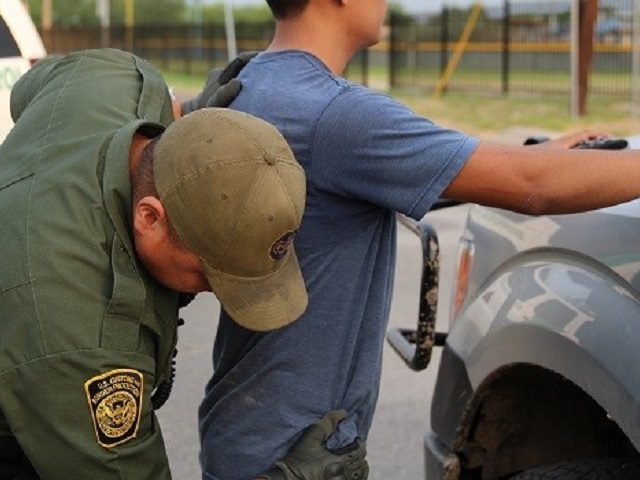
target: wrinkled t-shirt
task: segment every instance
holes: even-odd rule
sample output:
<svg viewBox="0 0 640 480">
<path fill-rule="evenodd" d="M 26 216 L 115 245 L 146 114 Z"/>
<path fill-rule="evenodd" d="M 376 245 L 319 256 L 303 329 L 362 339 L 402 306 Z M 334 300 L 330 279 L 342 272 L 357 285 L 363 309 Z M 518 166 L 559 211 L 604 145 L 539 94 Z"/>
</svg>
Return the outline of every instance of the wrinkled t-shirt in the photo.
<svg viewBox="0 0 640 480">
<path fill-rule="evenodd" d="M 396 211 L 420 220 L 461 169 L 477 145 L 476 139 L 435 125 L 389 97 L 332 74 L 318 58 L 298 50 L 259 54 L 241 73 L 242 91 L 231 107 L 259 117 L 276 125 L 288 141 L 307 176 L 307 197 L 305 213 L 294 243 L 309 294 L 309 307 L 299 320 L 274 332 L 256 333 L 239 326 L 223 310 L 214 347 L 214 373 L 199 411 L 204 479 L 246 480 L 270 468 L 285 455 L 302 431 L 330 410 L 344 409 L 349 413 L 327 445 L 333 449 L 348 444 L 358 437 L 366 439 L 378 395 L 383 343 L 390 307 L 396 247 Z"/>
</svg>

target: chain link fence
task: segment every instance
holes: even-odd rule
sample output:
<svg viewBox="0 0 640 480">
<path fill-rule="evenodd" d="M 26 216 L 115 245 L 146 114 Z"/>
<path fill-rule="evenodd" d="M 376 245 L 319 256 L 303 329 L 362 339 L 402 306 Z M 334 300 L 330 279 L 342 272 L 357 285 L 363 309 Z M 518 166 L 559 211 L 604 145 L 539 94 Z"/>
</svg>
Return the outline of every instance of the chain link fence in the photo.
<svg viewBox="0 0 640 480">
<path fill-rule="evenodd" d="M 449 85 L 448 90 L 480 92 L 494 94 L 511 92 L 568 94 L 570 90 L 570 0 L 518 2 L 505 1 L 500 7 L 484 8 L 475 27 L 460 63 Z M 465 9 L 444 8 L 438 14 L 417 16 L 391 16 L 390 21 L 390 85 L 394 87 L 433 89 L 451 56 L 469 16 L 469 11 Z M 630 95 L 631 85 L 633 22 L 633 0 L 601 0 L 594 36 L 594 51 L 590 81 L 590 92 L 617 95 Z"/>
<path fill-rule="evenodd" d="M 538 0 L 527 2 L 505 0 L 499 7 L 483 8 L 459 63 L 447 87 L 447 91 L 463 91 L 496 95 L 510 93 L 529 94 L 540 93 L 569 95 L 570 87 L 570 0 Z M 392 88 L 427 92 L 432 91 L 453 55 L 459 38 L 468 21 L 470 9 L 446 7 L 439 12 L 421 15 L 389 15 L 383 41 L 370 49 L 357 54 L 347 68 L 347 77 L 354 81 L 382 89 Z M 184 25 L 139 25 L 130 29 L 114 25 L 107 31 L 96 28 L 56 27 L 42 34 L 49 52 L 62 53 L 79 49 L 106 46 L 126 49 L 150 60 L 165 70 L 201 74 L 227 63 L 227 55 L 224 24 L 188 24 Z M 598 19 L 594 36 L 594 50 L 589 89 L 592 93 L 631 97 L 632 92 L 632 73 L 634 0 L 600 0 Z M 273 22 L 235 24 L 238 50 L 261 50 L 267 47 L 274 30 Z"/>
</svg>

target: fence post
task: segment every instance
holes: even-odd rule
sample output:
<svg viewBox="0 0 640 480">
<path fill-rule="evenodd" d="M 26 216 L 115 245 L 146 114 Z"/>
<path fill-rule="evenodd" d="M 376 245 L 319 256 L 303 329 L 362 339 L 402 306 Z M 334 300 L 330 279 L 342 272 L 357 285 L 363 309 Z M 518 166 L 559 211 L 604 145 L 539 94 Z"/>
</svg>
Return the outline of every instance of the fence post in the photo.
<svg viewBox="0 0 640 480">
<path fill-rule="evenodd" d="M 206 66 L 206 70 L 207 72 L 213 67 L 212 56 L 213 47 L 212 44 L 214 37 L 214 30 L 210 22 L 204 25 L 203 28 L 204 37 L 206 40 L 204 44 L 203 60 Z"/>
<path fill-rule="evenodd" d="M 640 117 L 640 0 L 633 0 L 633 31 L 632 68 L 631 86 L 632 92 L 632 112 L 635 116 Z"/>
<path fill-rule="evenodd" d="M 572 116 L 576 118 L 585 114 L 588 89 L 588 83 L 593 51 L 593 43 L 595 24 L 597 19 L 598 7 L 598 0 L 572 0 L 572 86 L 571 109 Z"/>
<path fill-rule="evenodd" d="M 395 53 L 396 52 L 397 18 L 396 14 L 392 12 L 389 17 L 389 48 L 388 52 L 389 76 L 389 85 L 390 89 L 395 88 L 396 84 L 395 72 L 396 68 Z"/>
<path fill-rule="evenodd" d="M 506 95 L 509 91 L 509 79 L 510 63 L 509 65 L 510 55 L 509 45 L 510 37 L 510 4 L 510 0 L 504 0 L 503 36 L 502 55 L 502 93 Z"/>
<path fill-rule="evenodd" d="M 134 53 L 134 27 L 135 23 L 134 10 L 134 5 L 133 0 L 125 0 L 125 42 L 124 40 L 125 50 Z"/>
<path fill-rule="evenodd" d="M 441 46 L 440 57 L 440 73 L 439 77 L 441 77 L 445 70 L 448 63 L 448 53 L 449 31 L 449 10 L 447 6 L 443 6 L 441 13 L 441 35 L 440 42 Z"/>
<path fill-rule="evenodd" d="M 189 44 L 185 47 L 184 43 L 184 39 L 189 39 L 191 34 L 190 31 L 190 24 L 185 24 L 181 26 L 181 34 L 180 51 L 183 58 L 184 65 L 184 70 L 190 74 L 192 73 L 191 58 L 191 49 Z"/>
<path fill-rule="evenodd" d="M 218 40 L 220 36 L 221 38 L 223 34 L 220 33 L 221 28 L 220 26 L 216 24 L 214 28 L 215 30 L 213 33 L 212 37 L 215 38 L 215 44 L 213 45 L 213 49 L 211 53 L 211 67 L 215 67 L 216 63 L 218 60 L 218 45 L 219 41 Z M 224 54 L 223 57 L 224 59 Z"/>
<path fill-rule="evenodd" d="M 579 62 L 580 74 L 580 115 L 586 114 L 586 106 L 587 100 L 589 79 L 592 63 L 594 35 L 598 12 L 598 0 L 581 0 L 580 25 L 580 58 Z"/>
<path fill-rule="evenodd" d="M 173 28 L 167 26 L 163 33 L 164 33 L 161 37 L 163 42 L 162 53 L 161 51 L 162 59 L 162 65 L 165 70 L 169 70 L 170 66 L 171 52 L 170 53 L 171 43 L 171 39 L 173 32 Z M 161 29 L 155 29 L 154 36 L 155 41 L 155 35 L 162 31 Z"/>
</svg>

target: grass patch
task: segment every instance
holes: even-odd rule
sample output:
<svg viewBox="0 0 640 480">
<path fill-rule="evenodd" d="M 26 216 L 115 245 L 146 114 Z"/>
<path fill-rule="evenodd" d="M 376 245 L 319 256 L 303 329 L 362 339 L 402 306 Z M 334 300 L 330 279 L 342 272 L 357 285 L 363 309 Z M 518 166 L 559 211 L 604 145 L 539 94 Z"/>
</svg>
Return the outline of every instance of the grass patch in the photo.
<svg viewBox="0 0 640 480">
<path fill-rule="evenodd" d="M 640 134 L 640 119 L 632 117 L 629 102 L 623 99 L 605 95 L 593 95 L 589 98 L 587 115 L 578 120 L 571 119 L 569 98 L 561 95 L 525 95 L 491 96 L 460 93 L 449 93 L 440 98 L 434 98 L 429 95 L 422 97 L 393 92 L 395 97 L 409 105 L 418 113 L 439 124 L 464 131 L 477 136 L 490 136 L 498 132 L 507 131 L 519 128 L 549 132 L 564 133 L 587 129 L 602 131 L 621 136 Z"/>
<path fill-rule="evenodd" d="M 206 78 L 206 73 L 199 74 L 177 73 L 174 71 L 169 71 L 161 70 L 163 76 L 169 86 L 173 88 L 176 92 L 180 92 L 182 94 L 190 94 L 198 92 L 204 85 Z"/>
</svg>

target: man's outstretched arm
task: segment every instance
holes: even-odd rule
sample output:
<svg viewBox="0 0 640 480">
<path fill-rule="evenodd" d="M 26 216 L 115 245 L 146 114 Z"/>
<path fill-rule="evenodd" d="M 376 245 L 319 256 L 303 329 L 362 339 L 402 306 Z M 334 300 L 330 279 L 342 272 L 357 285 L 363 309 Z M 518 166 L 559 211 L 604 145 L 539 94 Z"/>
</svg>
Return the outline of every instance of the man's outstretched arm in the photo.
<svg viewBox="0 0 640 480">
<path fill-rule="evenodd" d="M 640 151 L 629 150 L 621 151 L 584 150 L 569 148 L 583 140 L 595 137 L 594 132 L 567 136 L 551 142 L 525 147 L 480 143 L 463 168 L 443 193 L 444 198 L 481 204 L 533 215 L 573 213 L 600 208 L 632 200 L 640 196 Z"/>
</svg>

